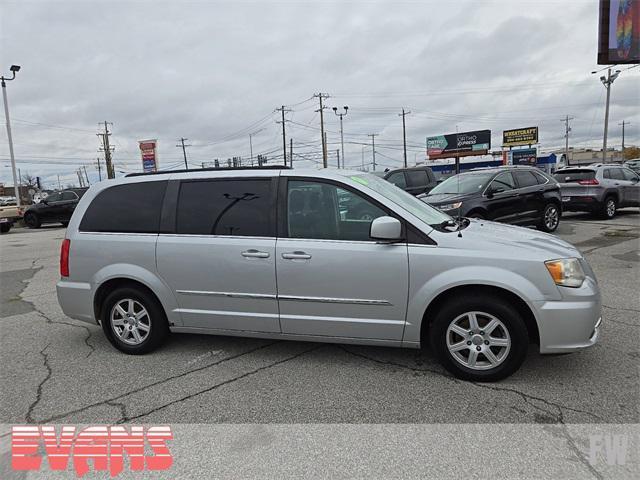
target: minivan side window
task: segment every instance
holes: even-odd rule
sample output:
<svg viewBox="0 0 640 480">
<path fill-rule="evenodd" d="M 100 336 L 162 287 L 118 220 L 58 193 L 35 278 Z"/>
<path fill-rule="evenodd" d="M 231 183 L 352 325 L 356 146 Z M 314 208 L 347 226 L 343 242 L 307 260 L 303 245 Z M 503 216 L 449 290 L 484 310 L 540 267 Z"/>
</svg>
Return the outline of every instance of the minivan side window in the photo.
<svg viewBox="0 0 640 480">
<path fill-rule="evenodd" d="M 388 181 L 393 184 L 403 189 L 406 188 L 407 185 L 404 173 L 402 172 L 395 172 L 388 177 L 387 180 Z"/>
<path fill-rule="evenodd" d="M 370 241 L 369 235 L 371 222 L 376 218 L 387 215 L 386 212 L 361 196 L 351 191 L 328 183 L 309 181 L 290 180 L 288 184 L 287 203 L 287 219 L 288 237 L 293 238 L 364 241 Z"/>
<path fill-rule="evenodd" d="M 161 209 L 167 184 L 167 181 L 151 181 L 117 185 L 104 190 L 95 197 L 87 209 L 81 221 L 79 230 L 87 232 L 136 233 L 158 233 L 160 220 Z"/>
<path fill-rule="evenodd" d="M 176 224 L 176 233 L 184 234 L 238 236 L 269 237 L 274 236 L 273 227 L 271 223 L 271 179 L 221 179 L 201 181 L 182 181 L 179 191 Z"/>
</svg>

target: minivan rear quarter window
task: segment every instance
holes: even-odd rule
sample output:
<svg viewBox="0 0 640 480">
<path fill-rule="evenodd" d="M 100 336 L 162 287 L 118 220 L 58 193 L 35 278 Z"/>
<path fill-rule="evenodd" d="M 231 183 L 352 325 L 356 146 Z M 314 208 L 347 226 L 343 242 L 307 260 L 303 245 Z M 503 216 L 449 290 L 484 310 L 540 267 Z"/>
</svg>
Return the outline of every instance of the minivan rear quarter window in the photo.
<svg viewBox="0 0 640 480">
<path fill-rule="evenodd" d="M 269 237 L 274 235 L 271 219 L 271 179 L 238 179 L 224 180 L 190 181 L 182 182 L 178 200 L 176 233 L 183 234 Z"/>
<path fill-rule="evenodd" d="M 85 213 L 80 224 L 79 230 L 87 232 L 142 233 L 158 233 L 159 228 L 161 208 L 167 184 L 167 181 L 154 181 L 152 182 L 140 182 L 117 185 L 104 190 L 95 197 Z"/>
</svg>

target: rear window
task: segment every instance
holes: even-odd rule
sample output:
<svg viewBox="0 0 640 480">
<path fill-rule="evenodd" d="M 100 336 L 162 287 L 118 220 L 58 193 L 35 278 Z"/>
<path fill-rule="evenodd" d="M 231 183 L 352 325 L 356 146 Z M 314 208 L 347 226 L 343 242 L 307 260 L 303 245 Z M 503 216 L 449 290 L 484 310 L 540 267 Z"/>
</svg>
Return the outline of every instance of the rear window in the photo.
<svg viewBox="0 0 640 480">
<path fill-rule="evenodd" d="M 415 187 L 419 187 L 426 186 L 429 182 L 428 176 L 425 170 L 407 170 L 408 181 L 410 186 Z"/>
<path fill-rule="evenodd" d="M 161 209 L 167 182 L 163 181 L 133 183 L 113 186 L 101 192 L 94 198 L 84 215 L 79 227 L 80 231 L 124 233 L 158 233 L 159 229 Z"/>
<path fill-rule="evenodd" d="M 567 183 L 578 182 L 583 180 L 587 180 L 594 179 L 596 174 L 595 170 L 579 169 L 573 169 L 569 170 L 564 170 L 560 172 L 555 172 L 554 177 L 558 182 L 563 183 Z"/>
</svg>

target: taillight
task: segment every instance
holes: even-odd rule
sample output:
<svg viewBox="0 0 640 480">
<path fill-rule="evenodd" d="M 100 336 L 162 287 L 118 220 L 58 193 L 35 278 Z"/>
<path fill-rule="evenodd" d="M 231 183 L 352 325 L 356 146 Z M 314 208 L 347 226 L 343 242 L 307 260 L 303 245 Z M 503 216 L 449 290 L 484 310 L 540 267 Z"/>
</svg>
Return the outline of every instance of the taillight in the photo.
<svg viewBox="0 0 640 480">
<path fill-rule="evenodd" d="M 63 277 L 69 277 L 69 261 L 70 239 L 64 239 L 61 246 L 60 259 L 60 275 Z"/>
<path fill-rule="evenodd" d="M 592 179 L 579 180 L 578 183 L 581 185 L 599 185 L 599 183 L 597 179 L 594 178 Z"/>
</svg>

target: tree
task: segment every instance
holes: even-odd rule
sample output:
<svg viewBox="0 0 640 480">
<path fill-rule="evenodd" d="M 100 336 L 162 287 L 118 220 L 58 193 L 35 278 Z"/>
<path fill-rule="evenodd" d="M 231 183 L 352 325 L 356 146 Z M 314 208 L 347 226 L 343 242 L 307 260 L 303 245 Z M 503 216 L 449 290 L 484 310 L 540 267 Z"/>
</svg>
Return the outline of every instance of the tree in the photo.
<svg viewBox="0 0 640 480">
<path fill-rule="evenodd" d="M 634 146 L 630 146 L 632 147 L 625 147 L 623 154 L 623 156 L 624 160 L 628 160 L 640 158 L 640 147 Z"/>
<path fill-rule="evenodd" d="M 37 177 L 32 175 L 28 172 L 26 172 L 22 177 L 22 183 L 28 188 L 37 188 Z"/>
</svg>

